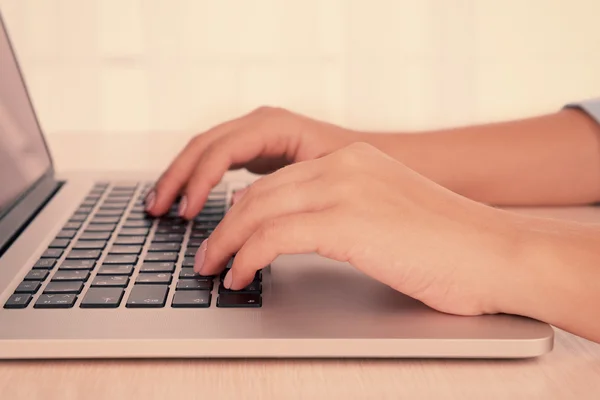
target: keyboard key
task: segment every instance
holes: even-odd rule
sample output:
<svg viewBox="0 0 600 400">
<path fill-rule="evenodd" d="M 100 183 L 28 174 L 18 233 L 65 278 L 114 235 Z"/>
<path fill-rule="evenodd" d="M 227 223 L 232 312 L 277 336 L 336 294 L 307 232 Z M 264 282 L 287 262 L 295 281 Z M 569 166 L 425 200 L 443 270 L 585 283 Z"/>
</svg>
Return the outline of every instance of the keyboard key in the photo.
<svg viewBox="0 0 600 400">
<path fill-rule="evenodd" d="M 148 250 L 151 252 L 177 252 L 181 249 L 181 244 L 179 243 L 160 243 L 162 242 L 155 243 L 153 242 L 150 246 Z"/>
<path fill-rule="evenodd" d="M 192 290 L 201 291 L 203 290 L 208 291 L 212 290 L 213 284 L 211 280 L 186 279 L 182 279 L 177 282 L 176 290 Z"/>
<path fill-rule="evenodd" d="M 115 275 L 111 276 L 96 276 L 92 283 L 91 287 L 127 287 L 129 282 L 129 277 L 126 275 Z"/>
<path fill-rule="evenodd" d="M 96 264 L 96 260 L 86 259 L 80 259 L 78 260 L 66 260 L 61 263 L 58 270 L 92 270 Z"/>
<path fill-rule="evenodd" d="M 218 215 L 222 217 L 223 217 L 225 213 L 225 209 L 226 208 L 218 206 L 220 207 L 206 207 L 202 209 L 198 216 L 196 216 L 195 220 L 197 220 L 202 217 L 212 215 Z"/>
<path fill-rule="evenodd" d="M 119 222 L 120 218 L 119 216 L 114 216 L 100 217 L 96 216 L 89 222 L 92 224 L 116 224 Z"/>
<path fill-rule="evenodd" d="M 82 225 L 82 223 L 80 222 L 67 222 L 63 227 L 63 229 L 74 230 L 78 230 Z"/>
<path fill-rule="evenodd" d="M 146 228 L 122 228 L 119 233 L 119 235 L 124 236 L 144 236 L 148 235 L 150 229 Z"/>
<path fill-rule="evenodd" d="M 126 254 L 128 255 L 109 255 L 104 259 L 103 264 L 136 264 L 138 259 L 138 255 L 132 255 Z"/>
<path fill-rule="evenodd" d="M 124 295 L 124 291 L 122 288 L 102 287 L 91 287 L 86 293 L 80 305 L 81 308 L 114 308 L 118 307 Z"/>
<path fill-rule="evenodd" d="M 29 281 L 44 281 L 50 273 L 46 270 L 40 269 L 35 269 L 37 270 L 32 270 L 28 272 L 26 276 L 25 275 L 24 280 Z"/>
<path fill-rule="evenodd" d="M 131 208 L 131 212 L 138 213 L 145 212 L 145 206 L 135 206 Z"/>
<path fill-rule="evenodd" d="M 205 308 L 210 306 L 211 298 L 211 293 L 208 291 L 199 291 L 188 290 L 184 291 L 177 291 L 174 295 L 172 302 L 172 307 L 179 308 Z"/>
<path fill-rule="evenodd" d="M 57 261 L 56 259 L 48 258 L 43 258 L 45 259 L 40 259 L 34 264 L 33 269 L 51 269 L 55 266 Z"/>
<path fill-rule="evenodd" d="M 98 212 L 94 215 L 97 217 L 110 217 L 115 216 L 119 217 L 123 214 L 123 210 L 98 210 Z"/>
<path fill-rule="evenodd" d="M 196 238 L 194 239 L 190 239 L 188 242 L 188 247 L 199 247 L 205 239 L 200 238 Z"/>
<path fill-rule="evenodd" d="M 124 196 L 111 195 L 104 200 L 104 204 L 111 204 L 128 205 L 129 201 L 130 201 L 130 197 L 125 195 L 126 196 Z"/>
<path fill-rule="evenodd" d="M 211 215 L 202 215 L 198 216 L 193 220 L 199 223 L 217 223 L 221 221 L 224 215 L 220 214 L 213 214 Z"/>
<path fill-rule="evenodd" d="M 127 207 L 128 203 L 110 203 L 106 204 L 105 202 L 99 209 L 99 211 L 105 212 L 103 211 L 117 210 L 124 211 Z"/>
<path fill-rule="evenodd" d="M 164 272 L 173 273 L 175 269 L 175 264 L 172 262 L 144 262 L 141 267 L 140 272 Z"/>
<path fill-rule="evenodd" d="M 87 226 L 86 231 L 87 232 L 112 232 L 116 228 L 116 224 L 91 224 Z"/>
<path fill-rule="evenodd" d="M 54 294 L 63 293 L 80 294 L 84 286 L 84 283 L 80 281 L 62 281 L 64 282 L 51 281 L 44 290 L 43 294 Z"/>
<path fill-rule="evenodd" d="M 88 214 L 92 211 L 93 207 L 89 206 L 82 206 L 77 209 L 75 213 L 78 214 Z"/>
<path fill-rule="evenodd" d="M 82 250 L 101 250 L 105 247 L 107 242 L 104 240 L 99 240 L 95 241 L 89 240 L 79 240 L 74 244 L 73 249 Z"/>
<path fill-rule="evenodd" d="M 5 304 L 3 308 L 10 309 L 19 309 L 26 308 L 29 304 L 32 298 L 32 294 L 27 294 L 15 294 L 11 295 Z"/>
<path fill-rule="evenodd" d="M 34 306 L 34 308 L 71 308 L 75 303 L 78 297 L 74 294 L 41 294 Z"/>
<path fill-rule="evenodd" d="M 95 260 L 99 258 L 101 254 L 101 250 L 71 250 L 68 254 L 66 258 L 69 259 L 90 259 Z"/>
<path fill-rule="evenodd" d="M 201 230 L 203 231 L 192 231 L 190 235 L 192 239 L 203 239 L 201 240 L 207 239 L 210 235 L 209 231 L 205 230 Z"/>
<path fill-rule="evenodd" d="M 164 234 L 175 233 L 184 234 L 186 230 L 185 226 L 162 226 L 157 227 L 156 232 L 158 234 Z"/>
<path fill-rule="evenodd" d="M 185 257 L 182 263 L 182 266 L 185 267 L 193 267 L 195 263 L 195 258 L 193 257 Z"/>
<path fill-rule="evenodd" d="M 198 250 L 198 247 L 188 247 L 185 252 L 185 257 L 195 257 L 196 254 Z"/>
<path fill-rule="evenodd" d="M 216 222 L 203 222 L 199 223 L 195 223 L 193 227 L 193 230 L 197 232 L 208 231 L 208 230 L 212 230 L 219 224 Z"/>
<path fill-rule="evenodd" d="M 164 285 L 135 285 L 132 290 L 128 298 L 126 306 L 129 308 L 144 308 L 148 307 L 157 308 L 164 307 L 168 292 L 168 286 Z"/>
<path fill-rule="evenodd" d="M 188 279 L 192 278 L 200 280 L 205 280 L 210 281 L 214 278 L 211 276 L 201 276 L 194 271 L 193 268 L 187 267 L 180 269 L 179 279 Z"/>
<path fill-rule="evenodd" d="M 76 235 L 77 231 L 72 229 L 63 229 L 57 234 L 56 238 L 61 239 L 71 239 Z"/>
<path fill-rule="evenodd" d="M 123 226 L 125 228 L 147 228 L 151 227 L 153 222 L 150 220 L 128 220 L 130 219 L 126 220 Z"/>
<path fill-rule="evenodd" d="M 178 258 L 178 253 L 174 252 L 148 252 L 145 257 L 145 261 L 157 261 L 176 262 Z"/>
<path fill-rule="evenodd" d="M 55 282 L 66 281 L 81 281 L 86 282 L 90 275 L 90 271 L 86 270 L 59 270 L 52 277 L 51 281 Z"/>
<path fill-rule="evenodd" d="M 110 248 L 109 253 L 112 254 L 132 254 L 137 255 L 141 253 L 142 247 L 143 246 L 137 245 L 114 245 Z"/>
<path fill-rule="evenodd" d="M 144 236 L 117 236 L 117 239 L 115 240 L 115 244 L 122 245 L 142 245 L 145 243 L 146 237 Z"/>
<path fill-rule="evenodd" d="M 24 293 L 34 294 L 38 291 L 41 286 L 41 282 L 39 281 L 22 281 L 17 287 L 15 291 L 15 293 L 23 294 Z"/>
<path fill-rule="evenodd" d="M 149 215 L 143 212 L 132 212 L 128 215 L 128 219 L 131 220 L 143 220 L 152 221 L 152 218 L 148 216 Z"/>
<path fill-rule="evenodd" d="M 172 277 L 171 273 L 140 273 L 136 280 L 136 284 L 165 284 L 167 285 L 171 283 Z"/>
<path fill-rule="evenodd" d="M 224 293 L 219 295 L 217 301 L 217 307 L 228 308 L 248 308 L 261 307 L 262 303 L 262 299 L 260 294 L 256 293 Z"/>
<path fill-rule="evenodd" d="M 49 248 L 56 248 L 63 249 L 67 247 L 68 247 L 70 240 L 68 239 L 55 239 L 50 243 Z"/>
<path fill-rule="evenodd" d="M 80 206 L 93 207 L 97 203 L 97 199 L 96 197 L 92 197 L 92 198 L 85 199 L 80 205 Z"/>
<path fill-rule="evenodd" d="M 82 222 L 86 220 L 88 215 L 86 214 L 75 214 L 70 217 L 69 222 Z"/>
<path fill-rule="evenodd" d="M 153 242 L 172 242 L 181 243 L 183 240 L 184 234 L 171 233 L 169 234 L 156 234 L 153 239 Z"/>
<path fill-rule="evenodd" d="M 249 285 L 242 289 L 235 291 L 230 290 L 225 288 L 222 283 L 219 287 L 219 293 L 261 293 L 262 289 L 262 285 L 260 281 L 256 280 L 252 282 Z"/>
<path fill-rule="evenodd" d="M 43 254 L 42 253 L 41 258 L 59 258 L 61 257 L 63 253 L 63 249 L 55 248 L 52 248 L 45 250 Z"/>
<path fill-rule="evenodd" d="M 85 230 L 79 238 L 79 240 L 107 240 L 111 238 L 112 232 L 93 232 Z"/>
<path fill-rule="evenodd" d="M 132 275 L 134 267 L 133 265 L 102 265 L 98 271 L 98 275 L 124 275 L 128 276 Z"/>
</svg>

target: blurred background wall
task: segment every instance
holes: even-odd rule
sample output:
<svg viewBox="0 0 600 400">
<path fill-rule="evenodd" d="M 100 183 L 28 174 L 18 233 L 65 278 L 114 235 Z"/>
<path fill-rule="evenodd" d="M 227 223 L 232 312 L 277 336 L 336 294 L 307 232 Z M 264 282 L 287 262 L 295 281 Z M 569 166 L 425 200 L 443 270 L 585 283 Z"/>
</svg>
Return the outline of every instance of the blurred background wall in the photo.
<svg viewBox="0 0 600 400">
<path fill-rule="evenodd" d="M 354 128 L 416 130 L 513 118 L 554 111 L 569 101 L 600 95 L 600 0 L 151 0 L 0 0 L 0 8 L 11 34 L 43 126 L 50 137 L 66 132 L 76 134 L 144 134 L 149 131 L 184 132 L 191 134 L 265 104 L 280 106 Z"/>
</svg>

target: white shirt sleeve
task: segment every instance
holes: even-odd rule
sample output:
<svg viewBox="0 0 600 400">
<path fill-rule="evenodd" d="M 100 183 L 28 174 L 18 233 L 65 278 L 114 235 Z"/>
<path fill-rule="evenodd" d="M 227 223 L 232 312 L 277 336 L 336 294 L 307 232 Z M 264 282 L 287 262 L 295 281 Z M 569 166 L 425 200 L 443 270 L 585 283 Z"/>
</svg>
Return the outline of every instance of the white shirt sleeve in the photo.
<svg viewBox="0 0 600 400">
<path fill-rule="evenodd" d="M 581 110 L 585 112 L 599 124 L 600 124 L 600 98 L 594 98 L 596 99 L 591 99 L 573 103 L 567 104 L 564 108 L 576 108 Z"/>
</svg>

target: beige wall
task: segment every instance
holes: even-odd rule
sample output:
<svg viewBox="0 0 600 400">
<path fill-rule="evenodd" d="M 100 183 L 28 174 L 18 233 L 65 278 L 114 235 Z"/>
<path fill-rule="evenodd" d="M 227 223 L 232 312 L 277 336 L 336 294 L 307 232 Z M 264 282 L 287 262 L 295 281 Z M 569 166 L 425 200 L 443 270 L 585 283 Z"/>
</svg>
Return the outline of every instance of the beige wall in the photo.
<svg viewBox="0 0 600 400">
<path fill-rule="evenodd" d="M 279 105 L 348 126 L 376 129 L 420 129 L 518 117 L 551 111 L 568 101 L 600 95 L 600 0 L 171 0 L 0 0 L 0 7 L 11 32 L 44 127 L 49 135 L 65 132 L 125 132 L 133 134 L 150 130 L 181 131 L 199 130 L 263 104 Z"/>
</svg>

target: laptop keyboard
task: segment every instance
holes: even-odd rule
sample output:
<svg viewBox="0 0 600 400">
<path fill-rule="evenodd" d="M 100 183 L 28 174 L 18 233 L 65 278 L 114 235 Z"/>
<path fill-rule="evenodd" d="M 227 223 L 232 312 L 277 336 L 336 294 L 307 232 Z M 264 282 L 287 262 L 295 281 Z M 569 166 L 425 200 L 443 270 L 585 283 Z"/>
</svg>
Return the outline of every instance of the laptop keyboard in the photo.
<svg viewBox="0 0 600 400">
<path fill-rule="evenodd" d="M 207 308 L 212 306 L 233 308 L 262 306 L 262 272 L 258 271 L 253 282 L 241 291 L 230 291 L 223 287 L 222 281 L 231 264 L 218 276 L 200 276 L 193 271 L 195 253 L 226 213 L 226 191 L 218 187 L 212 191 L 203 209 L 192 222 L 177 217 L 177 203 L 164 218 L 150 218 L 144 211 L 144 199 L 151 183 L 121 184 L 97 183 L 20 283 L 4 305 L 8 309 L 24 309 L 31 307 L 35 309 L 84 308 Z"/>
</svg>

